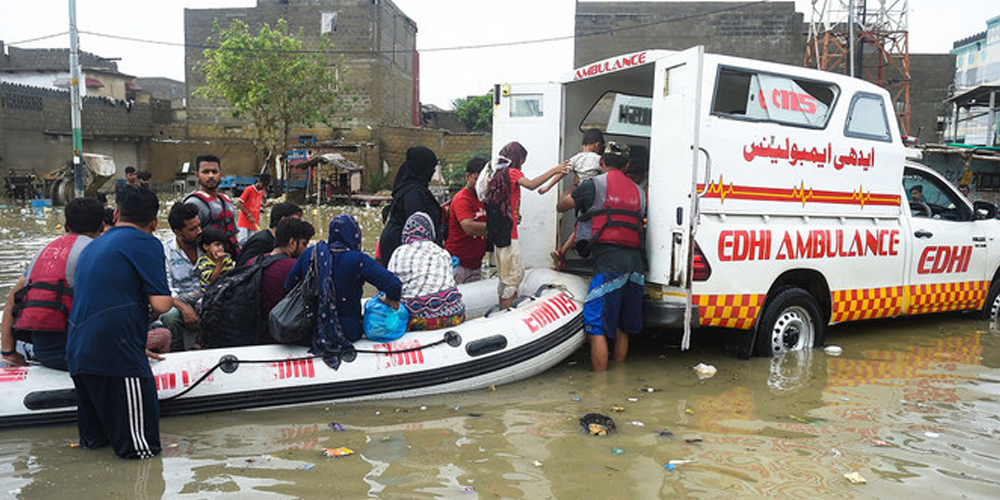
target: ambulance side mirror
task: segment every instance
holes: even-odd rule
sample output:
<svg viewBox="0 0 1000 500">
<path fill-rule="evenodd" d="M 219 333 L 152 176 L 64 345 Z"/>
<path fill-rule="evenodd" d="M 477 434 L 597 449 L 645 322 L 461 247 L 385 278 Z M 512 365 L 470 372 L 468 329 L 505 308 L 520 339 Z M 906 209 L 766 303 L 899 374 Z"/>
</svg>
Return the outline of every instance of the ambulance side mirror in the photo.
<svg viewBox="0 0 1000 500">
<path fill-rule="evenodd" d="M 996 219 L 998 210 L 995 204 L 985 201 L 974 201 L 973 206 L 976 220 L 985 220 Z"/>
</svg>

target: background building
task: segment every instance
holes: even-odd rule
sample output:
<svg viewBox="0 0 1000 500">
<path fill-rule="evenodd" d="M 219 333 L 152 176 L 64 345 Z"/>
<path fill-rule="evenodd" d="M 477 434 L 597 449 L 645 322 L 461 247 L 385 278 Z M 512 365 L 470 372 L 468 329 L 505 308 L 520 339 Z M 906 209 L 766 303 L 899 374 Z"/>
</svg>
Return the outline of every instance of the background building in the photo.
<svg viewBox="0 0 1000 500">
<path fill-rule="evenodd" d="M 955 98 L 951 101 L 954 105 L 948 118 L 947 138 L 952 141 L 978 145 L 996 145 L 997 117 L 996 110 L 1000 105 L 1000 15 L 986 21 L 987 30 L 955 42 L 951 52 L 956 58 L 954 77 Z M 989 110 L 990 93 L 994 94 L 994 113 Z M 993 127 L 989 127 L 992 119 Z"/>
</svg>

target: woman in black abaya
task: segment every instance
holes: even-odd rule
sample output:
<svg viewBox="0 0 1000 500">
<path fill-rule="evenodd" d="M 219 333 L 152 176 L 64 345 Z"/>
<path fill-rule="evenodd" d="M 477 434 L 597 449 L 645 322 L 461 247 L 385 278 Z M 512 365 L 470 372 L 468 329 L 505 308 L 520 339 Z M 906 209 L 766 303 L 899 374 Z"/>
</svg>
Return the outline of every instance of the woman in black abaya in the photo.
<svg viewBox="0 0 1000 500">
<path fill-rule="evenodd" d="M 403 227 L 410 215 L 417 212 L 423 212 L 429 215 L 435 226 L 435 233 L 438 237 L 436 243 L 441 244 L 442 226 L 441 207 L 428 188 L 429 182 L 434 174 L 438 161 L 436 155 L 431 149 L 421 146 L 407 149 L 406 159 L 398 170 L 394 183 L 388 219 L 379 241 L 379 262 L 386 266 L 397 246 L 400 246 Z"/>
</svg>

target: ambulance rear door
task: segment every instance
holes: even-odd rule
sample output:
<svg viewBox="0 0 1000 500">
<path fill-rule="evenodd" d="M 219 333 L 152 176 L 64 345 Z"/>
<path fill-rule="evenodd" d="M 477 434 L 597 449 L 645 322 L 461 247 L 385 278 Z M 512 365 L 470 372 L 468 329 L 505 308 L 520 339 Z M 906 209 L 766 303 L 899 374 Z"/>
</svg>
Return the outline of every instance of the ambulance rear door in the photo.
<svg viewBox="0 0 1000 500">
<path fill-rule="evenodd" d="M 646 279 L 652 283 L 690 289 L 691 247 L 697 223 L 697 183 L 706 184 L 708 163 L 706 155 L 699 147 L 700 111 L 704 93 L 702 83 L 704 47 L 699 46 L 656 60 L 655 68 L 648 190 L 648 220 L 646 245 L 649 267 Z"/>
<path fill-rule="evenodd" d="M 519 141 L 529 153 L 521 170 L 527 178 L 534 178 L 560 163 L 562 147 L 561 140 L 563 100 L 563 87 L 561 83 L 499 84 L 494 88 L 495 102 L 492 138 L 492 158 L 496 158 L 501 148 L 511 141 Z M 520 213 L 521 219 L 518 229 L 523 261 L 525 268 L 540 267 L 545 268 L 551 265 L 550 251 L 558 247 L 557 230 L 558 214 L 556 210 L 558 190 L 554 189 L 543 195 L 522 189 Z"/>
</svg>

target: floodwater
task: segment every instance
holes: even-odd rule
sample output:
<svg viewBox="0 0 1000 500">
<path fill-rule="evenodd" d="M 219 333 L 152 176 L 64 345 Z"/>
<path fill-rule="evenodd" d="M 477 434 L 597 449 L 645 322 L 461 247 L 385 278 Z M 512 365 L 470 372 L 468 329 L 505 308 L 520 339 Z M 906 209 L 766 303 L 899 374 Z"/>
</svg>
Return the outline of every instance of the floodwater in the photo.
<svg viewBox="0 0 1000 500">
<path fill-rule="evenodd" d="M 844 348 L 838 358 L 817 350 L 777 359 L 737 360 L 724 347 L 717 332 L 695 336 L 692 350 L 681 353 L 673 337 L 648 335 L 636 341 L 628 361 L 603 374 L 591 374 L 585 351 L 535 378 L 489 390 L 386 402 L 307 406 L 175 417 L 161 420 L 164 455 L 142 462 L 119 460 L 109 450 L 89 451 L 75 448 L 76 428 L 68 425 L 0 431 L 0 498 L 275 499 L 309 498 L 468 499 L 601 499 L 680 498 L 713 499 L 996 499 L 1000 494 L 1000 335 L 990 324 L 958 315 L 938 315 L 912 319 L 843 325 L 827 330 L 827 342 Z M 4 296 L 37 247 L 60 233 L 58 210 L 37 219 L 16 207 L 0 208 L 0 292 Z M 586 436 L 577 418 L 592 411 L 614 418 L 619 431 L 605 437 Z M 351 209 L 363 217 L 367 249 L 373 246 L 378 219 L 376 209 Z M 715 377 L 700 381 L 691 367 L 701 361 L 719 368 Z M 306 216 L 322 228 L 336 209 L 325 207 Z M 323 448 L 353 449 L 351 456 L 324 458 Z M 856 471 L 868 484 L 854 485 L 843 476 Z M 663 466 L 676 459 L 673 471 Z"/>
</svg>

